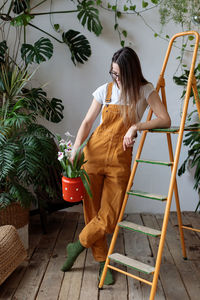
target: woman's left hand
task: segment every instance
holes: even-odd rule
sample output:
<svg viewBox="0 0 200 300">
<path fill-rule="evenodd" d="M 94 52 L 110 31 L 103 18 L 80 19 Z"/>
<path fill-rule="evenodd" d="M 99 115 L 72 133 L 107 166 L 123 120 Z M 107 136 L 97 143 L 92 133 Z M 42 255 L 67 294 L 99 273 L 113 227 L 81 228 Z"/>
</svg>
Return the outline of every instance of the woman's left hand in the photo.
<svg viewBox="0 0 200 300">
<path fill-rule="evenodd" d="M 124 151 L 129 147 L 133 147 L 133 146 L 135 142 L 135 140 L 137 136 L 137 129 L 135 125 L 134 125 L 130 127 L 126 133 L 123 140 L 123 147 Z"/>
</svg>

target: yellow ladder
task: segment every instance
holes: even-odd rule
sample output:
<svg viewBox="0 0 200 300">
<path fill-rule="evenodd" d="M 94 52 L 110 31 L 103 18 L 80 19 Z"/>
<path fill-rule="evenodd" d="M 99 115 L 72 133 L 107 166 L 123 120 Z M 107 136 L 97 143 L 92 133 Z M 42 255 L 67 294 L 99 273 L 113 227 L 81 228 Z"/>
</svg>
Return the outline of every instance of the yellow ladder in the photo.
<svg viewBox="0 0 200 300">
<path fill-rule="evenodd" d="M 148 131 L 143 131 L 128 184 L 126 194 L 122 206 L 118 221 L 113 235 L 105 265 L 99 285 L 102 289 L 108 268 L 112 269 L 145 283 L 151 286 L 150 300 L 153 300 L 155 296 L 164 245 L 169 217 L 172 198 L 174 191 L 175 198 L 178 221 L 183 257 L 186 259 L 186 252 L 184 240 L 183 229 L 181 214 L 180 207 L 176 176 L 183 136 L 184 131 L 200 131 L 200 127 L 185 127 L 185 123 L 186 119 L 191 90 L 193 90 L 198 113 L 200 120 L 200 103 L 196 83 L 196 79 L 194 75 L 195 64 L 199 45 L 199 34 L 195 31 L 188 31 L 179 33 L 173 36 L 169 43 L 163 65 L 156 88 L 157 92 L 161 91 L 161 98 L 166 108 L 167 108 L 166 99 L 164 74 L 174 41 L 179 37 L 193 35 L 195 38 L 195 43 L 185 97 L 184 101 L 180 127 L 173 127 L 166 129 L 156 129 Z M 160 238 L 155 267 L 150 266 L 141 262 L 135 260 L 121 254 L 113 253 L 116 241 L 120 228 L 124 228 L 139 232 L 156 237 Z M 166 201 L 166 205 L 162 227 L 162 230 L 160 231 L 126 221 L 122 221 L 129 194 L 147 198 L 156 199 L 162 201 Z M 148 163 L 171 166 L 171 176 L 169 186 L 168 195 L 166 196 L 150 194 L 149 193 L 135 190 L 131 190 L 138 163 Z M 140 159 L 141 154 L 146 137 L 148 132 L 162 132 L 166 134 L 168 146 L 170 162 L 150 161 Z M 127 272 L 115 267 L 110 264 L 110 261 L 114 261 L 146 274 L 152 274 L 153 278 L 151 282 L 143 278 Z M 172 133 L 177 133 L 178 135 L 175 154 L 173 157 L 173 152 L 171 138 Z M 151 119 L 153 113 L 151 109 L 150 110 L 147 117 L 147 121 Z M 200 230 L 186 227 L 188 229 L 199 231 Z"/>
</svg>

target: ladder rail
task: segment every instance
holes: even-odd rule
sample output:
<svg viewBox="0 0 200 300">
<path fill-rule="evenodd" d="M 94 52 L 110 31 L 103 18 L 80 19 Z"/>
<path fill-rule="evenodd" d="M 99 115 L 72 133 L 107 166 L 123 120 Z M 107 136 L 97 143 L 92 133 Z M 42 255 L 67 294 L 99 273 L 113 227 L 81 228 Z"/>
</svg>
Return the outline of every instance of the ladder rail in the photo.
<svg viewBox="0 0 200 300">
<path fill-rule="evenodd" d="M 185 97 L 184 102 L 182 115 L 180 127 L 174 159 L 174 163 L 169 187 L 168 198 L 166 205 L 163 222 L 162 231 L 157 256 L 155 270 L 152 287 L 150 295 L 150 300 L 154 300 L 157 284 L 160 268 L 162 256 L 166 234 L 169 216 L 172 198 L 176 177 L 180 153 L 182 142 L 185 123 L 187 114 L 188 106 L 189 101 L 191 92 L 192 85 L 195 65 L 197 54 L 199 43 L 199 34 L 194 31 L 189 31 L 184 33 L 180 33 L 174 36 L 172 39 L 173 42 L 178 37 L 186 35 L 195 35 L 196 37 L 195 45 L 191 65 L 190 70 Z M 167 49 L 171 51 L 172 43 L 170 43 L 170 47 Z"/>
</svg>

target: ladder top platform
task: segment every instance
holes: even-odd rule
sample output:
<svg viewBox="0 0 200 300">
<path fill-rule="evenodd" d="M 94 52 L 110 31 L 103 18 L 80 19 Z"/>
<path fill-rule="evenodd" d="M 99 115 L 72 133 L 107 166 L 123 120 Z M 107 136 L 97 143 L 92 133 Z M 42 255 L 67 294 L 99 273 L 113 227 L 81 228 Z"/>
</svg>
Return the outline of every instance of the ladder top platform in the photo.
<svg viewBox="0 0 200 300">
<path fill-rule="evenodd" d="M 180 128 L 179 126 L 173 126 L 169 128 L 159 128 L 148 130 L 150 132 L 158 132 L 173 133 L 178 133 Z M 186 126 L 184 129 L 184 131 L 200 131 L 200 123 L 198 126 L 198 124 L 194 126 L 190 125 L 192 126 Z"/>
</svg>

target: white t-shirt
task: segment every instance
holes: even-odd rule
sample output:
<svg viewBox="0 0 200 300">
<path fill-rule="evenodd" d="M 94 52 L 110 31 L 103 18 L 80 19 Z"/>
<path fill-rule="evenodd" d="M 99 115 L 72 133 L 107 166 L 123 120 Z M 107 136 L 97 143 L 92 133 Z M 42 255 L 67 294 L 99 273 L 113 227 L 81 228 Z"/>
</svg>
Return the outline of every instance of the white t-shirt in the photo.
<svg viewBox="0 0 200 300">
<path fill-rule="evenodd" d="M 140 98 L 137 104 L 137 112 L 136 117 L 137 115 L 138 119 L 137 121 L 140 121 L 144 113 L 144 112 L 148 105 L 147 100 L 151 93 L 155 90 L 153 85 L 151 84 L 153 83 L 148 83 L 145 85 L 141 86 L 140 91 Z M 106 83 L 95 90 L 92 95 L 98 102 L 104 106 L 106 105 L 106 101 L 105 103 L 107 93 L 107 89 L 108 83 Z M 111 103 L 108 104 L 111 104 L 120 105 L 120 90 L 115 82 L 114 82 L 112 90 L 111 99 Z"/>
</svg>

